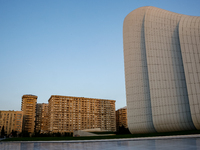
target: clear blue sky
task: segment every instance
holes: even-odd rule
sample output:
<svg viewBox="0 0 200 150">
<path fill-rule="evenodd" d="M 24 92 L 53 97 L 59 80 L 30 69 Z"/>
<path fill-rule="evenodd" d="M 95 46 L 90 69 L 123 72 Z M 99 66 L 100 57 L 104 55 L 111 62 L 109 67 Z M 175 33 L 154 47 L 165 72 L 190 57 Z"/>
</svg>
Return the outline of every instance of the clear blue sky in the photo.
<svg viewBox="0 0 200 150">
<path fill-rule="evenodd" d="M 153 6 L 182 14 L 200 16 L 200 0 L 72 0 L 0 0 L 0 110 L 21 110 L 21 97 L 25 94 L 33 94 L 38 96 L 38 103 L 47 103 L 51 95 L 59 95 L 98 98 L 116 100 L 116 109 L 126 106 L 123 48 L 123 21 L 126 15 L 136 8 L 144 6 Z"/>
</svg>

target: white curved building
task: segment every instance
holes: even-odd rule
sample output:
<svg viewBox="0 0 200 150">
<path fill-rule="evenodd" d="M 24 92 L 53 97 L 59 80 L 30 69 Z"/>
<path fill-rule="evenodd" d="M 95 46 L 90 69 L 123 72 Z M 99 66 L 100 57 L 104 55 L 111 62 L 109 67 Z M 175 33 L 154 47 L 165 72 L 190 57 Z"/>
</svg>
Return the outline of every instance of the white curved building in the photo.
<svg viewBox="0 0 200 150">
<path fill-rule="evenodd" d="M 139 8 L 133 11 L 126 16 L 123 27 L 124 51 L 125 71 L 126 89 L 128 126 L 131 133 L 139 133 L 162 132 L 186 130 L 200 129 L 200 17 L 196 17 L 178 14 L 154 7 L 149 6 Z"/>
</svg>

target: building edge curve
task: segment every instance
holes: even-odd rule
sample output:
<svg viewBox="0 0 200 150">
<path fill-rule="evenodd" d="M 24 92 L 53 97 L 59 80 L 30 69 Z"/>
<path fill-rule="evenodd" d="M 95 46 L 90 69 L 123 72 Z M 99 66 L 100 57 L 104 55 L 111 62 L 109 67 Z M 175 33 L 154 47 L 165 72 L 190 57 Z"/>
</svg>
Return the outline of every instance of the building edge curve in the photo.
<svg viewBox="0 0 200 150">
<path fill-rule="evenodd" d="M 150 95 L 148 79 L 147 62 L 142 60 L 146 60 L 144 29 L 144 19 L 146 11 L 148 8 L 148 6 L 142 7 L 133 11 L 127 15 L 124 21 L 123 28 L 124 50 L 125 72 L 126 92 L 128 121 L 128 125 L 129 129 L 132 134 L 141 133 L 147 133 L 156 132 L 153 125 L 151 107 Z M 138 72 L 138 74 L 134 74 L 134 72 Z M 133 48 L 136 51 L 132 51 Z"/>
</svg>

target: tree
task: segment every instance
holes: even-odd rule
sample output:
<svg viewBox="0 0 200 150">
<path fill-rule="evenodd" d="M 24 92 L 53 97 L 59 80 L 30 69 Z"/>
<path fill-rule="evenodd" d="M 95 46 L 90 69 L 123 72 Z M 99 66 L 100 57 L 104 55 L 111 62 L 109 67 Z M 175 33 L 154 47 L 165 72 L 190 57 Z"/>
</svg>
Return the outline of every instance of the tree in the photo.
<svg viewBox="0 0 200 150">
<path fill-rule="evenodd" d="M 17 137 L 17 131 L 12 130 L 11 135 L 12 133 L 12 137 Z"/>
<path fill-rule="evenodd" d="M 119 127 L 119 131 L 116 133 L 121 134 L 131 134 L 128 128 L 125 128 L 123 124 L 122 126 Z"/>
<path fill-rule="evenodd" d="M 5 132 L 4 127 L 3 125 L 1 132 L 1 137 L 4 137 L 5 136 Z"/>
</svg>

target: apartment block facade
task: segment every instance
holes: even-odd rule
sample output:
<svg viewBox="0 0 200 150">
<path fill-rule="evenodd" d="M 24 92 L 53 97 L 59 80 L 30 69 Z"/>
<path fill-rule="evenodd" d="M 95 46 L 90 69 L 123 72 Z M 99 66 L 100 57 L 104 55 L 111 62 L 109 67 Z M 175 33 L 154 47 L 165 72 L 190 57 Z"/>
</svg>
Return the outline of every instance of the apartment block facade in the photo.
<svg viewBox="0 0 200 150">
<path fill-rule="evenodd" d="M 118 132 L 119 130 L 119 128 L 123 126 L 126 128 L 128 128 L 127 119 L 127 107 L 125 107 L 118 109 L 116 112 L 116 128 Z"/>
<path fill-rule="evenodd" d="M 37 96 L 33 95 L 23 95 L 22 98 L 21 110 L 23 111 L 23 131 L 30 132 L 28 133 L 32 133 L 34 132 L 35 124 L 36 107 L 37 100 Z"/>
<path fill-rule="evenodd" d="M 18 135 L 21 131 L 22 133 L 22 126 L 23 116 L 23 112 L 21 111 L 0 111 L 0 132 L 4 126 L 4 130 L 7 135 L 11 134 L 12 131 L 17 131 L 17 133 Z"/>
<path fill-rule="evenodd" d="M 35 128 L 36 132 L 44 133 L 48 133 L 48 104 L 46 103 L 37 103 L 36 108 L 36 113 L 35 124 Z"/>
<path fill-rule="evenodd" d="M 101 128 L 102 130 L 115 131 L 116 131 L 115 108 L 115 100 L 94 99 L 94 98 L 75 97 L 67 96 L 52 95 L 48 101 L 49 103 L 48 109 L 49 119 L 49 129 L 50 133 L 60 132 L 61 133 L 71 133 L 75 130 L 91 129 L 96 128 Z"/>
</svg>

